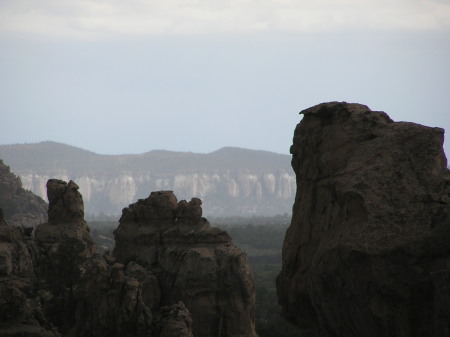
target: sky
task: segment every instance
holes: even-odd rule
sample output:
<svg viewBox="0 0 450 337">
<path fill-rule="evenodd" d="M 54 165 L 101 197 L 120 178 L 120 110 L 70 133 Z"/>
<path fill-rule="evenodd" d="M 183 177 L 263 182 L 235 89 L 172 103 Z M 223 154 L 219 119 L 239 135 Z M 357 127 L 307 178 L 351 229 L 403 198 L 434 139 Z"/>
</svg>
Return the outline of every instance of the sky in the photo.
<svg viewBox="0 0 450 337">
<path fill-rule="evenodd" d="M 49 140 L 60 142 L 103 154 L 143 153 L 155 149 L 209 153 L 227 145 L 288 154 L 296 124 L 301 120 L 300 111 L 316 104 L 329 101 L 344 101 L 365 104 L 373 110 L 385 111 L 394 121 L 408 121 L 446 129 L 450 138 L 450 0 L 163 0 L 94 1 L 84 0 L 0 0 L 0 144 L 32 143 Z M 446 153 L 450 154 L 450 139 L 445 142 Z"/>
</svg>

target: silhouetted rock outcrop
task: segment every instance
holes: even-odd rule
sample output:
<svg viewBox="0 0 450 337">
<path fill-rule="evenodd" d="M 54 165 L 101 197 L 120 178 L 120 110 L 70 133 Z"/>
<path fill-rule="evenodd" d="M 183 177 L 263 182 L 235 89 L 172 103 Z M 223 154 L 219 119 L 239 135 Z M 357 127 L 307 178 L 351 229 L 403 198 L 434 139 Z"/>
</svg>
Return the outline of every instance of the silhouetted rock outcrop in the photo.
<svg viewBox="0 0 450 337">
<path fill-rule="evenodd" d="M 130 261 L 134 261 L 150 270 L 157 278 L 160 286 L 161 306 L 169 305 L 183 301 L 192 316 L 192 328 L 195 336 L 256 336 L 254 325 L 254 289 L 252 273 L 248 267 L 245 253 L 231 244 L 231 239 L 227 233 L 211 226 L 202 216 L 201 199 L 194 198 L 189 202 L 183 200 L 178 202 L 172 191 L 152 192 L 150 196 L 124 209 L 119 226 L 115 232 L 116 246 L 114 252 L 117 261 L 126 264 Z M 145 289 L 141 296 L 146 297 Z"/>
<path fill-rule="evenodd" d="M 191 337 L 196 336 L 257 337 L 254 326 L 254 295 L 252 274 L 248 267 L 245 254 L 233 245 L 227 233 L 213 227 L 203 218 L 200 199 L 194 198 L 189 202 L 177 200 L 172 192 L 154 192 L 149 197 L 125 208 L 116 234 L 117 244 L 115 256 L 98 254 L 85 220 L 83 200 L 75 183 L 52 179 L 47 182 L 49 205 L 48 222 L 37 226 L 34 238 L 21 229 L 7 224 L 0 208 L 0 335 L 30 337 L 84 336 L 89 337 Z"/>
<path fill-rule="evenodd" d="M 76 245 L 80 245 L 79 254 L 87 258 L 92 256 L 95 252 L 96 248 L 89 229 L 84 218 L 84 206 L 82 196 L 78 191 L 78 187 L 72 180 L 67 183 L 61 180 L 50 179 L 47 184 L 47 192 L 49 201 L 48 214 L 48 223 L 42 224 L 37 227 L 35 231 L 36 240 L 44 254 L 51 258 L 61 244 L 71 241 Z"/>
<path fill-rule="evenodd" d="M 42 199 L 31 192 L 24 189 L 20 179 L 10 172 L 10 168 L 7 166 L 0 160 L 0 206 L 3 210 L 5 218 L 9 225 L 24 227 L 34 227 L 40 223 L 45 222 L 47 218 L 46 214 L 47 210 L 47 203 Z"/>
<path fill-rule="evenodd" d="M 359 336 L 369 337 L 400 336 L 450 336 L 450 174 L 442 147 L 444 130 L 405 122 L 393 122 L 385 113 L 372 111 L 363 105 L 333 102 L 321 104 L 303 111 L 304 117 L 295 130 L 292 152 L 292 165 L 296 173 L 297 191 L 291 225 L 286 235 L 283 250 L 283 268 L 277 280 L 279 299 L 285 318 L 303 328 L 317 328 L 326 336 L 340 337 Z"/>
</svg>

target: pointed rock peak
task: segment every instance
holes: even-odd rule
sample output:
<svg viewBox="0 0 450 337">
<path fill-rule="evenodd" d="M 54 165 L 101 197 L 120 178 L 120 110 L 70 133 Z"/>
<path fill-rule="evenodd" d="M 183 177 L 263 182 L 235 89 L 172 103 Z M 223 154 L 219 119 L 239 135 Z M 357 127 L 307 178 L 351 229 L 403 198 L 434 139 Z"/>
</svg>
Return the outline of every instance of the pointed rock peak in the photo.
<svg viewBox="0 0 450 337">
<path fill-rule="evenodd" d="M 79 186 L 72 180 L 70 180 L 67 186 L 68 188 L 78 190 L 79 188 Z"/>
<path fill-rule="evenodd" d="M 78 191 L 78 185 L 72 181 L 67 182 L 57 179 L 50 179 L 47 183 L 47 192 L 49 201 L 48 216 L 48 223 L 39 224 L 35 231 L 35 238 L 41 250 L 45 251 L 53 262 L 57 261 L 59 253 L 69 253 L 76 252 L 76 255 L 85 258 L 90 257 L 96 253 L 96 247 L 91 235 L 90 230 L 84 218 L 84 206 L 82 196 Z"/>
<path fill-rule="evenodd" d="M 72 180 L 67 183 L 65 181 L 56 179 L 50 179 L 47 183 L 47 194 L 49 202 L 48 217 L 50 224 L 62 223 L 73 223 L 84 222 L 84 205 L 82 195 L 78 192 L 79 186 L 74 182 Z"/>
</svg>

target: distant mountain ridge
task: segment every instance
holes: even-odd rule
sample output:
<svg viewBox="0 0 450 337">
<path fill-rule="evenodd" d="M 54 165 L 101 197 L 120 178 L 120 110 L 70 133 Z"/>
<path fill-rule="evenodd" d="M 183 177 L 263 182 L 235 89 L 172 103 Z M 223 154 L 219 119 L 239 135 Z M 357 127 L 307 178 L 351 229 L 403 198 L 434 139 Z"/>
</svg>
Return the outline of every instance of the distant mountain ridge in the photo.
<svg viewBox="0 0 450 337">
<path fill-rule="evenodd" d="M 174 190 L 177 195 L 182 198 L 200 197 L 204 202 L 204 212 L 213 215 L 250 215 L 257 214 L 270 215 L 284 213 L 290 213 L 295 193 L 295 177 L 290 165 L 290 156 L 265 151 L 226 147 L 207 154 L 154 150 L 141 154 L 103 155 L 68 145 L 50 141 L 40 143 L 5 145 L 0 145 L 0 157 L 22 181 L 23 186 L 45 199 L 45 183 L 50 178 L 76 181 L 84 198 L 87 213 L 120 213 L 121 209 L 137 199 L 146 197 L 154 190 Z"/>
</svg>

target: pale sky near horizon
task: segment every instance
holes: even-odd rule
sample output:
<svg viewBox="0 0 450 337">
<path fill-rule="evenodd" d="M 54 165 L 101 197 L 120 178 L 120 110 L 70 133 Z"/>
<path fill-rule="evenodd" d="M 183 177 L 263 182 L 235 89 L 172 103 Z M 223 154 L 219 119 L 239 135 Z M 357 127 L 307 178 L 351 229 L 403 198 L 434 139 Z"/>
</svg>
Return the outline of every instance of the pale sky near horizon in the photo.
<svg viewBox="0 0 450 337">
<path fill-rule="evenodd" d="M 0 144 L 30 143 L 48 140 L 60 142 L 104 154 L 141 153 L 156 149 L 207 153 L 230 145 L 288 154 L 295 126 L 300 120 L 299 111 L 324 101 L 347 101 L 368 105 L 371 109 L 384 111 L 397 121 L 403 120 L 446 129 L 449 136 L 445 144 L 446 153 L 450 155 L 450 1 L 444 0 L 229 0 L 217 1 L 195 0 L 112 1 L 68 0 L 1 0 L 0 8 Z"/>
</svg>

